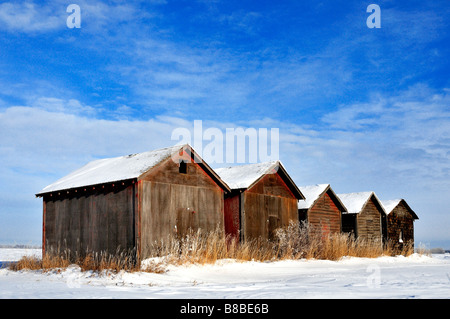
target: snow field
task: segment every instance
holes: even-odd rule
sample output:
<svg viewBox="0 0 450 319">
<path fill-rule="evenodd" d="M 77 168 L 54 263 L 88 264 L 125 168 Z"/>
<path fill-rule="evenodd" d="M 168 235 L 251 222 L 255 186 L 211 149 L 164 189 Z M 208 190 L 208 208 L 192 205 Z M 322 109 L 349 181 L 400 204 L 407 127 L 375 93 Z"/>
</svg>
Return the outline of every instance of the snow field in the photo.
<svg viewBox="0 0 450 319">
<path fill-rule="evenodd" d="M 434 299 L 450 298 L 450 254 L 429 256 L 414 254 L 408 257 L 344 258 L 338 261 L 318 260 L 288 260 L 272 262 L 240 262 L 233 260 L 222 260 L 214 264 L 198 265 L 168 266 L 167 272 L 160 274 L 142 272 L 97 273 L 88 271 L 83 273 L 78 266 L 73 265 L 64 270 L 56 269 L 48 272 L 23 270 L 16 272 L 0 268 L 0 298 L 36 298 L 40 299 L 55 298 L 126 298 L 139 299 L 143 298 L 220 299 L 224 298 L 241 299 L 249 298 L 253 299 L 340 298 L 364 299 L 369 298 L 411 298 Z M 14 261 L 25 255 L 40 256 L 40 249 L 20 249 L 2 248 L 0 252 L 0 261 Z"/>
</svg>

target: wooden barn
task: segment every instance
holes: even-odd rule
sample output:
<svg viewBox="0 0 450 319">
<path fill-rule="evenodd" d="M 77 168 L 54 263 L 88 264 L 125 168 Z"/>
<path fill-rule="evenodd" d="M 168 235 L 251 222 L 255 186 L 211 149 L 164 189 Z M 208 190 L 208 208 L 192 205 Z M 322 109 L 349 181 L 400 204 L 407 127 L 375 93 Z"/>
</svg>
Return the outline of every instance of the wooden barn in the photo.
<svg viewBox="0 0 450 319">
<path fill-rule="evenodd" d="M 330 184 L 315 184 L 317 185 L 301 186 L 299 188 L 306 200 L 299 200 L 298 207 L 299 221 L 304 221 L 311 225 L 320 228 L 324 234 L 336 233 L 340 233 L 342 228 L 342 213 L 346 212 L 346 208 L 330 186 Z"/>
<path fill-rule="evenodd" d="M 123 251 L 135 251 L 137 263 L 143 258 L 148 257 L 148 248 L 151 243 L 170 234 L 181 236 L 187 232 L 189 228 L 195 229 L 214 230 L 218 225 L 223 227 L 224 217 L 224 195 L 231 190 L 220 178 L 196 153 L 188 144 L 142 153 L 93 161 L 43 189 L 36 196 L 43 198 L 43 253 L 53 250 L 64 249 L 83 255 L 86 251 L 115 253 L 119 249 Z"/>
<path fill-rule="evenodd" d="M 342 232 L 353 233 L 356 237 L 368 240 L 383 242 L 386 237 L 386 214 L 383 206 L 374 192 L 362 192 L 358 193 L 338 194 L 338 196 L 347 209 L 346 213 L 342 214 Z"/>
<path fill-rule="evenodd" d="M 231 189 L 231 193 L 225 194 L 224 210 L 225 212 L 225 228 L 226 234 L 237 237 L 242 241 L 259 238 L 268 239 L 273 238 L 275 230 L 280 227 L 288 225 L 291 220 L 297 220 L 298 216 L 297 205 L 299 199 L 304 199 L 304 196 L 290 177 L 280 161 L 267 162 L 215 169 L 219 175 L 228 185 Z"/>
<path fill-rule="evenodd" d="M 404 199 L 398 199 L 394 200 L 390 200 L 382 201 L 383 206 L 387 214 L 387 239 L 391 244 L 395 252 L 401 252 L 405 245 L 410 244 L 414 249 L 414 221 L 418 219 L 418 217 L 414 211 L 410 207 Z"/>
</svg>

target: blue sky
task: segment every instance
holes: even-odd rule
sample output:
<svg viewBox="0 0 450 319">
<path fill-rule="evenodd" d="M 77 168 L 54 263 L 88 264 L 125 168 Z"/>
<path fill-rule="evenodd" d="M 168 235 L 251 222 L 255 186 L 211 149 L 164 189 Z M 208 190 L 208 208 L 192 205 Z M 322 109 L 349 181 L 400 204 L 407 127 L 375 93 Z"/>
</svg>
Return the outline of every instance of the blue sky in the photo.
<svg viewBox="0 0 450 319">
<path fill-rule="evenodd" d="M 41 239 L 42 202 L 33 195 L 50 183 L 94 159 L 134 153 L 172 145 L 171 132 L 178 127 L 192 128 L 193 120 L 202 120 L 205 127 L 216 127 L 223 130 L 228 127 L 280 128 L 280 158 L 298 185 L 329 183 L 337 193 L 374 190 L 381 199 L 404 198 L 421 218 L 416 222 L 416 242 L 450 248 L 450 164 L 450 46 L 449 25 L 450 7 L 447 1 L 184 1 L 157 0 L 151 1 L 54 1 L 0 1 L 0 164 L 0 243 L 39 243 Z M 381 29 L 368 29 L 366 7 L 372 3 L 379 4 L 381 11 Z M 81 28 L 68 28 L 66 7 L 72 3 L 78 4 L 81 10 Z"/>
</svg>

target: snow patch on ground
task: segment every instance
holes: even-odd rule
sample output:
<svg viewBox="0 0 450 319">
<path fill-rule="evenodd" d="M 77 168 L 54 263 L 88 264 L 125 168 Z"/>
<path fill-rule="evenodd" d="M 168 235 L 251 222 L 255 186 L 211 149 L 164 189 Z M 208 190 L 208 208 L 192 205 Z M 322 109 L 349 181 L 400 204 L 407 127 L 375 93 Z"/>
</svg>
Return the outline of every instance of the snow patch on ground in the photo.
<svg viewBox="0 0 450 319">
<path fill-rule="evenodd" d="M 393 257 L 365 258 L 345 257 L 338 261 L 320 260 L 287 260 L 271 262 L 240 262 L 233 260 L 221 260 L 214 264 L 201 265 L 193 264 L 177 266 L 169 265 L 166 272 L 160 274 L 141 272 L 98 273 L 89 271 L 83 273 L 78 266 L 73 265 L 64 270 L 56 269 L 48 272 L 23 270 L 16 272 L 0 268 L 0 298 L 195 298 L 287 298 L 291 299 L 298 298 L 450 298 L 450 254 L 429 256 L 416 254 L 407 257 L 401 256 Z M 0 261 L 10 261 L 17 260 L 24 255 L 40 256 L 40 250 L 16 249 L 0 249 Z M 162 261 L 153 258 L 153 262 Z"/>
</svg>

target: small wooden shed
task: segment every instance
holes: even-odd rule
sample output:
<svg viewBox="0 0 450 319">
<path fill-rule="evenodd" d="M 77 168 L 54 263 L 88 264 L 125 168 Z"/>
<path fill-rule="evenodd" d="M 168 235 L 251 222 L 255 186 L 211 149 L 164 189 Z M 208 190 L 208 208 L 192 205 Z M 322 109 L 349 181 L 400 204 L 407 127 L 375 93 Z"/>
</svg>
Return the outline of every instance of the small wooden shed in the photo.
<svg viewBox="0 0 450 319">
<path fill-rule="evenodd" d="M 353 233 L 356 237 L 372 241 L 378 241 L 382 244 L 386 236 L 386 213 L 383 206 L 375 193 L 372 191 L 370 192 L 362 192 L 356 193 L 338 194 L 338 196 L 347 209 L 347 212 L 342 214 L 342 232 Z"/>
<path fill-rule="evenodd" d="M 346 208 L 330 186 L 330 184 L 315 184 L 317 185 L 301 186 L 299 188 L 306 200 L 299 200 L 298 207 L 299 221 L 304 221 L 316 227 L 320 227 L 324 235 L 335 233 L 340 233 L 342 229 L 342 213 L 346 212 Z"/>
<path fill-rule="evenodd" d="M 289 225 L 289 222 L 298 218 L 297 204 L 299 199 L 304 199 L 303 195 L 289 175 L 280 161 L 252 164 L 216 169 L 218 174 L 227 184 L 231 189 L 231 193 L 225 194 L 224 210 L 225 214 L 225 234 L 237 237 L 242 241 L 259 238 L 270 239 L 274 237 L 274 231 L 278 228 Z"/>
<path fill-rule="evenodd" d="M 86 252 L 106 252 L 114 254 L 117 250 L 134 251 L 138 262 L 148 256 L 150 245 L 155 241 L 166 238 L 168 234 L 183 235 L 190 229 L 214 230 L 218 226 L 223 227 L 224 217 L 224 194 L 230 192 L 229 188 L 220 178 L 198 155 L 189 145 L 180 145 L 147 152 L 93 161 L 43 189 L 36 196 L 43 198 L 43 254 L 52 249 L 67 249 L 82 256 Z"/>
<path fill-rule="evenodd" d="M 410 244 L 414 249 L 414 221 L 418 219 L 417 215 L 410 207 L 404 199 L 397 199 L 393 200 L 386 200 L 382 201 L 383 206 L 387 214 L 387 238 L 395 252 L 401 252 L 405 245 Z"/>
</svg>

